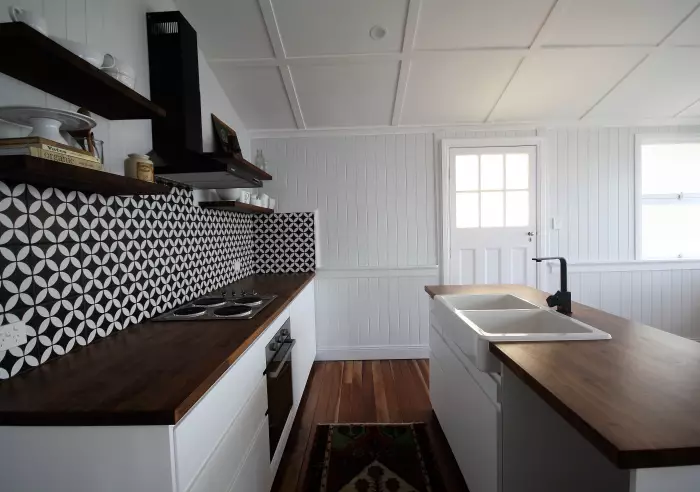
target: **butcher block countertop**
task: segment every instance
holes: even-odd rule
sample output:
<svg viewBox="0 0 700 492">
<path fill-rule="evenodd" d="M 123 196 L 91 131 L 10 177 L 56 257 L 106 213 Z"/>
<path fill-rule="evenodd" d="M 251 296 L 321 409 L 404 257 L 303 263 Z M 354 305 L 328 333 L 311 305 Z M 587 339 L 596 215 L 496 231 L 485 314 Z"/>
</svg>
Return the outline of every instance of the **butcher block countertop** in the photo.
<svg viewBox="0 0 700 492">
<path fill-rule="evenodd" d="M 700 465 L 700 343 L 579 304 L 574 302 L 572 317 L 609 333 L 612 340 L 595 341 L 508 343 L 491 343 L 490 351 L 618 467 L 626 469 L 690 465 Z M 544 307 L 547 294 L 529 287 L 510 285 L 494 286 L 426 286 L 425 290 L 430 295 L 510 293 Z"/>
<path fill-rule="evenodd" d="M 171 425 L 177 423 L 185 414 L 290 303 L 313 278 L 314 274 L 291 274 L 287 275 L 254 275 L 233 284 L 248 291 L 254 290 L 262 294 L 278 294 L 277 298 L 254 318 L 245 320 L 149 322 L 137 325 L 20 375 L 0 383 L 0 425 L 23 425 L 40 426 L 63 425 Z"/>
</svg>

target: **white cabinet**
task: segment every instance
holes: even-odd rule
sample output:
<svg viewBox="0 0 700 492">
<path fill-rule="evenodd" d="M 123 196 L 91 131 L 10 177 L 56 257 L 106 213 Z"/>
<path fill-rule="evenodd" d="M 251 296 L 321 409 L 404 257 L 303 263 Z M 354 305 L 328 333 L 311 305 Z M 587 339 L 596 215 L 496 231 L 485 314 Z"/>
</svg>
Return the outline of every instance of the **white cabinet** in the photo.
<svg viewBox="0 0 700 492">
<path fill-rule="evenodd" d="M 293 393 L 295 406 L 299 404 L 311 369 L 316 356 L 315 297 L 315 284 L 312 280 L 294 300 L 290 307 L 291 327 L 291 335 L 297 342 L 293 350 Z"/>
<path fill-rule="evenodd" d="M 436 326 L 431 326 L 430 335 L 431 363 L 431 399 L 435 412 L 470 491 L 475 492 L 496 492 L 500 490 L 500 434 L 501 430 L 500 417 L 500 405 L 491 398 L 497 391 L 487 393 L 473 376 L 471 372 L 478 371 L 468 358 L 458 355 L 460 349 L 448 340 L 443 339 Z"/>
</svg>

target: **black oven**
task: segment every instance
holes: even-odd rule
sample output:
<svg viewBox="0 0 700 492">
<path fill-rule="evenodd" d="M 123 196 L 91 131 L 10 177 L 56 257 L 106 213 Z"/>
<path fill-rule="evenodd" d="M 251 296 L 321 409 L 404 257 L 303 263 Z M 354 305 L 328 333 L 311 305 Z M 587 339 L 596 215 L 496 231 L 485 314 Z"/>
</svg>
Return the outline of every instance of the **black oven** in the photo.
<svg viewBox="0 0 700 492">
<path fill-rule="evenodd" d="M 270 459 L 272 460 L 293 404 L 292 361 L 292 349 L 296 341 L 291 339 L 290 328 L 290 323 L 288 319 L 266 347 L 266 368 L 264 373 L 267 379 L 268 409 L 270 452 Z"/>
</svg>

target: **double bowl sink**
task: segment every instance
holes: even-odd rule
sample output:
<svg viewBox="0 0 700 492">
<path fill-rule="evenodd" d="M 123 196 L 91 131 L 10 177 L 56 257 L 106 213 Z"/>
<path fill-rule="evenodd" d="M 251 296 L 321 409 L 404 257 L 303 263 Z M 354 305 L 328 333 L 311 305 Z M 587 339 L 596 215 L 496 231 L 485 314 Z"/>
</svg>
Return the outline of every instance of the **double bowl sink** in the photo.
<svg viewBox="0 0 700 492">
<path fill-rule="evenodd" d="M 438 329 L 444 337 L 455 343 L 460 349 L 482 372 L 499 372 L 500 364 L 489 352 L 489 343 L 512 342 L 542 342 L 611 339 L 609 334 L 591 326 L 551 310 L 546 309 L 510 294 L 477 294 L 473 295 L 452 295 L 436 296 L 433 310 L 438 322 Z"/>
</svg>

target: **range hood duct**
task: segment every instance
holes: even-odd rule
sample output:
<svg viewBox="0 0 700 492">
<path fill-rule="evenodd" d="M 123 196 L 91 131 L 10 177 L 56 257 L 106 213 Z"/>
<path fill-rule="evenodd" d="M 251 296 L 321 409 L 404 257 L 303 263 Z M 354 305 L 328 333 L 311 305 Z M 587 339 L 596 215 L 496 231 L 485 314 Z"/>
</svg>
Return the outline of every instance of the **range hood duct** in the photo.
<svg viewBox="0 0 700 492">
<path fill-rule="evenodd" d="M 203 153 L 201 100 L 199 78 L 199 58 L 196 31 L 179 11 L 147 13 L 147 26 L 151 100 L 166 110 L 167 117 L 152 120 L 153 151 L 149 154 L 153 159 L 156 175 L 199 188 L 261 187 L 263 183 L 236 163 L 232 156 L 223 156 L 210 153 Z"/>
</svg>

